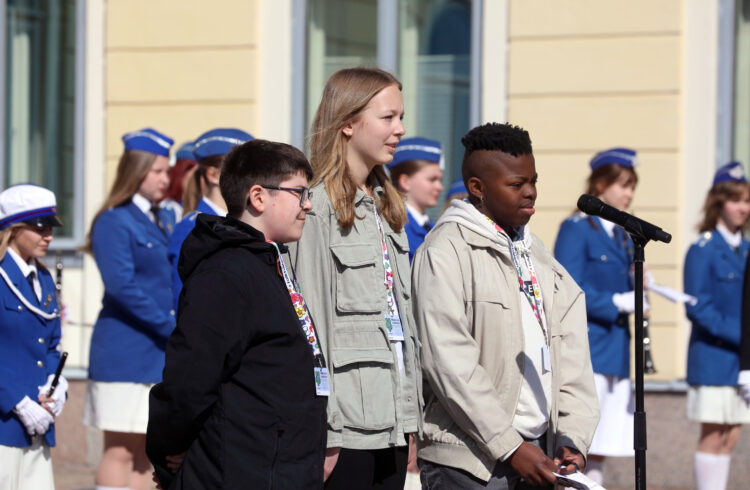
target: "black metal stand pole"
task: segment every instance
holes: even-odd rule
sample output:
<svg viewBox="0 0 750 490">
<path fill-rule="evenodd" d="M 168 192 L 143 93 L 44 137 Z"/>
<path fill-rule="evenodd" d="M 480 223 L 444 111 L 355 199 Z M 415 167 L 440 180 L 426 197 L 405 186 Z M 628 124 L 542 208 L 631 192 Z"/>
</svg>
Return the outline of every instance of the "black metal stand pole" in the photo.
<svg viewBox="0 0 750 490">
<path fill-rule="evenodd" d="M 635 397 L 634 430 L 635 470 L 635 490 L 646 490 L 646 452 L 647 446 L 646 415 L 644 405 L 644 371 L 643 288 L 643 269 L 645 258 L 644 247 L 648 240 L 636 236 L 631 236 L 634 244 L 635 314 L 634 328 L 635 332 Z"/>
</svg>

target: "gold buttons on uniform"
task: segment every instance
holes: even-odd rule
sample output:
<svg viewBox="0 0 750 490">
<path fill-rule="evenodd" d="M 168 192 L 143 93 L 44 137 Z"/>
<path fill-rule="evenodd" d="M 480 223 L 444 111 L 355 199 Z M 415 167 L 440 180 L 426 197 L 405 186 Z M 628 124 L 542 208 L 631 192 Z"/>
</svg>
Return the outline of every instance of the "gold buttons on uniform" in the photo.
<svg viewBox="0 0 750 490">
<path fill-rule="evenodd" d="M 601 261 L 607 261 L 607 257 L 606 255 L 602 255 L 601 257 Z"/>
<path fill-rule="evenodd" d="M 23 309 L 24 308 L 20 305 L 17 306 L 18 311 L 22 311 Z"/>
<path fill-rule="evenodd" d="M 44 338 L 40 338 L 42 337 L 38 338 L 38 343 L 40 344 L 44 344 L 45 342 Z"/>
<path fill-rule="evenodd" d="M 728 279 L 730 279 L 730 280 L 734 278 L 734 274 L 733 273 L 729 273 L 728 275 Z"/>
<path fill-rule="evenodd" d="M 44 365 L 42 361 L 40 360 L 37 361 L 37 366 L 40 368 L 42 368 Z"/>
<path fill-rule="evenodd" d="M 153 246 L 154 245 L 150 242 L 148 242 L 147 245 L 148 248 L 152 248 Z"/>
</svg>

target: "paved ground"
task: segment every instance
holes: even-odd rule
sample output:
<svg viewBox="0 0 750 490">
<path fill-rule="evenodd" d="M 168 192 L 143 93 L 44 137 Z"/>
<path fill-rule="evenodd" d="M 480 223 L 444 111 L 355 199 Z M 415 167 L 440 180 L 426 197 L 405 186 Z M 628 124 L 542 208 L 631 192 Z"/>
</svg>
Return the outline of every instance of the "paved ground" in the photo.
<svg viewBox="0 0 750 490">
<path fill-rule="evenodd" d="M 692 488 L 692 456 L 697 438 L 699 425 L 685 420 L 685 401 L 683 393 L 648 393 L 646 397 L 646 409 L 648 421 L 647 481 L 649 490 L 686 490 Z M 80 424 L 85 386 L 84 382 L 72 381 L 70 385 L 70 397 L 63 413 L 57 423 L 58 446 L 52 452 L 57 490 L 93 490 L 95 470 L 101 450 L 101 435 L 95 430 L 84 427 Z M 741 434 L 740 441 L 734 453 L 729 488 L 748 488 L 750 479 L 750 465 L 746 464 L 750 459 L 750 426 L 746 426 Z M 611 458 L 605 464 L 605 485 L 608 490 L 624 490 L 634 488 L 633 458 Z"/>
</svg>

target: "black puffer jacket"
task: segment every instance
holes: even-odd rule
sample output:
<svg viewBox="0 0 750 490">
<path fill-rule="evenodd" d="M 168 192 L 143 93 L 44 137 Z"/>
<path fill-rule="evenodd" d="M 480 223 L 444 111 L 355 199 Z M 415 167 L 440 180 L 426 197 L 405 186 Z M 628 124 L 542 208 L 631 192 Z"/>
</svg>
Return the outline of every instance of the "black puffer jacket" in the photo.
<svg viewBox="0 0 750 490">
<path fill-rule="evenodd" d="M 184 285 L 180 300 L 177 326 L 168 342 L 163 380 L 151 390 L 147 440 L 147 451 L 164 489 L 240 489 L 322 489 L 323 463 L 325 448 L 325 398 L 315 396 L 313 356 L 304 336 L 283 280 L 277 268 L 277 253 L 259 231 L 235 219 L 200 214 L 193 231 L 183 243 L 179 266 Z M 166 467 L 165 456 L 184 453 L 186 455 L 179 471 L 173 475 Z"/>
</svg>

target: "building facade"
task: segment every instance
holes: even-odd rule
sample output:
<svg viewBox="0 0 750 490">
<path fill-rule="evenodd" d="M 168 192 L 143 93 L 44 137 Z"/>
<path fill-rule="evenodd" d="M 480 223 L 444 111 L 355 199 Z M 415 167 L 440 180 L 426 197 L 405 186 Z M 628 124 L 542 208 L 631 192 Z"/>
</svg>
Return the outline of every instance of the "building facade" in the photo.
<svg viewBox="0 0 750 490">
<path fill-rule="evenodd" d="M 683 254 L 696 235 L 695 225 L 715 168 L 730 159 L 750 161 L 750 27 L 750 3 L 746 0 L 559 0 L 231 0 L 1 0 L 0 23 L 6 28 L 0 42 L 0 149 L 4 162 L 0 186 L 32 181 L 56 190 L 65 226 L 53 245 L 63 263 L 63 300 L 68 307 L 63 341 L 71 377 L 85 377 L 91 328 L 99 311 L 103 287 L 93 259 L 77 252 L 112 181 L 125 132 L 150 125 L 173 137 L 179 145 L 216 126 L 243 128 L 255 136 L 305 147 L 306 133 L 328 75 L 343 66 L 379 66 L 397 73 L 404 86 L 406 134 L 440 139 L 446 147 L 445 184 L 460 176 L 461 136 L 473 125 L 489 121 L 509 121 L 530 131 L 540 176 L 538 206 L 531 227 L 551 248 L 561 221 L 572 212 L 588 171 L 587 161 L 596 151 L 614 146 L 634 147 L 640 153 L 640 181 L 632 211 L 673 234 L 672 244 L 653 244 L 646 248 L 647 265 L 659 283 L 681 290 Z M 684 378 L 688 330 L 683 307 L 651 295 L 653 353 L 658 371 L 650 380 L 670 381 Z"/>
</svg>

